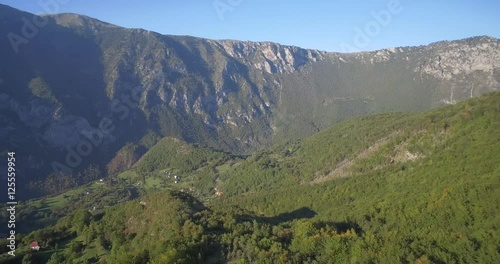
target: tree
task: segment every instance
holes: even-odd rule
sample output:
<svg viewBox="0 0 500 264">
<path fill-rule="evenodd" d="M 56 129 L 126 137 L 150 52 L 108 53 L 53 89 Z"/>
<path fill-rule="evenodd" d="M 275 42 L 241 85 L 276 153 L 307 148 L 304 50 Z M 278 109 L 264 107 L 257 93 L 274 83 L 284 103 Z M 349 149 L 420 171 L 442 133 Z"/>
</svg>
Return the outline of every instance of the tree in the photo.
<svg viewBox="0 0 500 264">
<path fill-rule="evenodd" d="M 148 263 L 150 259 L 149 252 L 148 250 L 143 250 L 137 255 L 133 257 L 133 261 L 132 262 L 136 264 L 146 264 Z"/>
<path fill-rule="evenodd" d="M 86 210 L 85 209 L 81 209 L 77 211 L 76 211 L 73 217 L 73 219 L 72 223 L 75 228 L 76 232 L 77 231 L 79 235 L 83 230 L 90 222 L 91 218 L 91 214 Z"/>
<path fill-rule="evenodd" d="M 33 262 L 33 258 L 32 254 L 29 253 L 25 255 L 24 256 L 22 259 L 22 264 L 32 264 Z"/>
<path fill-rule="evenodd" d="M 52 254 L 51 258 L 48 260 L 47 264 L 57 264 L 64 263 L 65 259 L 66 259 L 64 255 L 60 252 L 55 252 L 57 253 Z"/>
<path fill-rule="evenodd" d="M 71 252 L 76 254 L 80 254 L 84 248 L 84 247 L 83 243 L 79 241 L 74 240 L 70 243 L 69 248 Z"/>
</svg>

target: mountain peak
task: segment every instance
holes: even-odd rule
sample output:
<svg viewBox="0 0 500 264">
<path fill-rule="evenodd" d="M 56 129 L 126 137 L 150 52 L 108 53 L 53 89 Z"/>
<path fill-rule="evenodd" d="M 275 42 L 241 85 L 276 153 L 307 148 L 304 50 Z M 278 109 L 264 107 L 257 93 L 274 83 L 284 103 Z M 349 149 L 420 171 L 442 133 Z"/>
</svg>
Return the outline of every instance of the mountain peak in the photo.
<svg viewBox="0 0 500 264">
<path fill-rule="evenodd" d="M 53 18 L 57 24 L 67 27 L 87 27 L 91 25 L 94 26 L 99 26 L 112 27 L 119 28 L 119 26 L 109 23 L 90 17 L 83 15 L 72 13 L 60 13 L 62 14 L 57 14 L 45 15 L 45 16 Z"/>
</svg>

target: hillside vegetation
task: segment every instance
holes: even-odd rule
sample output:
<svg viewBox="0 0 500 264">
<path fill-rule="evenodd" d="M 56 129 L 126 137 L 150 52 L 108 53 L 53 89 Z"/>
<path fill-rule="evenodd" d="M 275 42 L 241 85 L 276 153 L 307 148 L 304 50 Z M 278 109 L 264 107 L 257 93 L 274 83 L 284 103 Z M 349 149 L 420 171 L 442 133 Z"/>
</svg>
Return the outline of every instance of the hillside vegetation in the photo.
<svg viewBox="0 0 500 264">
<path fill-rule="evenodd" d="M 448 107 L 417 114 L 401 114 L 391 113 L 352 119 L 341 123 L 304 140 L 278 145 L 245 157 L 237 157 L 190 145 L 171 138 L 163 139 L 134 166 L 133 170 L 148 177 L 163 177 L 154 173 L 167 170 L 183 172 L 187 180 L 193 180 L 210 170 L 219 193 L 183 189 L 174 185 L 163 188 L 144 188 L 140 198 L 96 211 L 78 210 L 70 213 L 55 225 L 31 233 L 22 239 L 21 248 L 34 239 L 39 241 L 44 249 L 39 253 L 20 256 L 11 263 L 20 263 L 22 258 L 51 263 L 221 263 L 495 263 L 500 257 L 499 214 L 500 208 L 500 93 L 493 93 Z"/>
<path fill-rule="evenodd" d="M 314 50 L 268 42 L 255 42 L 231 40 L 214 40 L 185 36 L 164 35 L 146 30 L 125 28 L 77 14 L 57 14 L 41 17 L 0 4 L 0 36 L 21 36 L 27 21 L 46 21 L 46 26 L 37 28 L 36 37 L 30 38 L 28 44 L 23 42 L 13 45 L 8 37 L 0 38 L 0 140 L 4 149 L 30 154 L 17 156 L 24 171 L 16 182 L 23 200 L 50 194 L 54 195 L 91 182 L 96 179 L 82 179 L 82 174 L 87 168 L 97 166 L 104 177 L 117 175 L 127 170 L 161 138 L 174 137 L 192 144 L 200 144 L 214 149 L 245 155 L 291 140 L 301 140 L 349 118 L 377 113 L 425 111 L 500 90 L 500 39 L 482 36 L 430 44 L 425 46 L 392 48 L 378 51 L 347 54 Z M 79 162 L 68 162 L 68 157 L 91 139 L 91 135 L 101 135 L 101 140 L 93 140 L 91 155 L 81 155 Z M 109 124 L 113 131 L 108 133 L 101 132 L 103 124 Z M 48 180 L 52 182 L 48 187 L 44 183 Z"/>
</svg>

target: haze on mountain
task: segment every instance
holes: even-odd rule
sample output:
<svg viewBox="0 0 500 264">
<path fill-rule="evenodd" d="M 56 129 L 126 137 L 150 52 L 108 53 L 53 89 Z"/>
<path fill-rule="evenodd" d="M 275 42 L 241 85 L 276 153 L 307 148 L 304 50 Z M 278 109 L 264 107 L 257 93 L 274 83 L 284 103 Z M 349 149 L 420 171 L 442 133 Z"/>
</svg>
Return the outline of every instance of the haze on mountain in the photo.
<svg viewBox="0 0 500 264">
<path fill-rule="evenodd" d="M 0 74 L 0 138 L 2 158 L 15 149 L 19 166 L 16 181 L 19 199 L 29 199 L 19 211 L 23 251 L 12 263 L 27 259 L 57 263 L 66 260 L 112 263 L 211 263 L 242 262 L 325 263 L 335 257 L 337 262 L 459 262 L 490 262 L 498 257 L 497 220 L 499 139 L 500 40 L 492 37 L 479 36 L 415 47 L 398 47 L 368 52 L 346 53 L 329 52 L 265 42 L 208 39 L 186 36 L 164 35 L 147 30 L 125 28 L 78 14 L 34 15 L 0 4 L 0 36 Z M 35 239 L 49 252 L 29 254 L 28 244 Z"/>
</svg>

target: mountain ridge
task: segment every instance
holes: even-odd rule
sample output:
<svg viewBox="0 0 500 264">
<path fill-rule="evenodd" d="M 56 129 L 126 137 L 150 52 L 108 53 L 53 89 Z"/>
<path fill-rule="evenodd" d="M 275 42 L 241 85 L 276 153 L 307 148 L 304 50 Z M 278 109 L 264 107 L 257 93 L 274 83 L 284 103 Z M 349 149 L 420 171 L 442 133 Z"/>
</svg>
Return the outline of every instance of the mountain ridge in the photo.
<svg viewBox="0 0 500 264">
<path fill-rule="evenodd" d="M 216 149 L 240 153 L 248 153 L 279 142 L 307 137 L 347 118 L 374 113 L 420 111 L 455 103 L 465 99 L 500 89 L 499 40 L 481 37 L 428 46 L 386 49 L 374 52 L 343 54 L 310 50 L 268 42 L 247 42 L 164 35 L 140 29 L 126 29 L 87 17 L 63 14 L 45 16 L 47 24 L 39 28 L 36 35 L 20 47 L 19 53 L 15 54 L 7 38 L 0 39 L 0 54 L 4 60 L 0 67 L 0 97 L 2 104 L 0 111 L 0 139 L 10 149 L 28 149 L 32 156 L 23 158 L 32 177 L 23 180 L 43 179 L 52 169 L 55 162 L 80 172 L 94 163 L 106 173 L 106 166 L 128 142 L 144 141 L 148 138 L 176 137 L 191 143 L 200 143 Z M 98 130 L 103 121 L 111 121 L 113 132 L 107 133 L 100 144 L 94 145 L 90 155 L 80 155 L 81 161 L 76 167 L 68 166 L 68 156 L 80 145 L 91 141 L 87 135 Z M 0 34 L 22 33 L 23 17 L 30 16 L 32 20 L 39 17 L 0 5 Z M 140 145 L 138 149 L 147 149 L 150 145 Z"/>
</svg>

